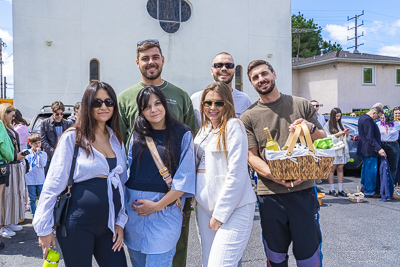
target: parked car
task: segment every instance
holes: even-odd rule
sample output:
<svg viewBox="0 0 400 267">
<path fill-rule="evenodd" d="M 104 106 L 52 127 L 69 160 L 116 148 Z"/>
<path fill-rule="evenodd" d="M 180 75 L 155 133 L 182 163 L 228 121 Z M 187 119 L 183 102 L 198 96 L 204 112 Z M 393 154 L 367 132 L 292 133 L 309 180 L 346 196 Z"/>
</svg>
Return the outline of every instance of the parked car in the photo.
<svg viewBox="0 0 400 267">
<path fill-rule="evenodd" d="M 31 133 L 36 133 L 40 134 L 40 127 L 42 120 L 51 117 L 53 113 L 52 112 L 50 104 L 45 106 L 43 106 L 31 121 L 29 128 Z M 65 107 L 63 118 L 66 119 L 73 113 L 73 105 L 64 105 Z"/>
<path fill-rule="evenodd" d="M 350 160 L 349 162 L 345 164 L 344 168 L 347 170 L 361 170 L 362 166 L 362 157 L 358 155 L 357 156 L 358 138 L 358 117 L 351 117 L 343 116 L 342 118 L 342 122 L 344 129 L 348 128 L 350 129 L 349 133 L 350 137 L 350 139 L 348 143 L 349 148 Z M 329 116 L 324 116 L 327 121 L 329 120 Z"/>
</svg>

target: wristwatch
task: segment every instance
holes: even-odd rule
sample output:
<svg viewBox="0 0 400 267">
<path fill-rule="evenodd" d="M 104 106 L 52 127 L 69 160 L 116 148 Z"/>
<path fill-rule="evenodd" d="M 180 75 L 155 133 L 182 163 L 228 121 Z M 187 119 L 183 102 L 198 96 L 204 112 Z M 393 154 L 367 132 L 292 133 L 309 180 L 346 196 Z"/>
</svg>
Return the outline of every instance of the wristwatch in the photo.
<svg viewBox="0 0 400 267">
<path fill-rule="evenodd" d="M 314 134 L 317 128 L 315 124 L 313 124 L 311 128 L 310 134 Z"/>
</svg>

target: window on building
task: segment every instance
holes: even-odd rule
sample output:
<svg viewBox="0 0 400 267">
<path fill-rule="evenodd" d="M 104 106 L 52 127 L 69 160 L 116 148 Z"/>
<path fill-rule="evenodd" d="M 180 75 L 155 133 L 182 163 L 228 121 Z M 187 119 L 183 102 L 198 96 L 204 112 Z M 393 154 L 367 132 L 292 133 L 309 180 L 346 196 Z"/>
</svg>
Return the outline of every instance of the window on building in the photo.
<svg viewBox="0 0 400 267">
<path fill-rule="evenodd" d="M 396 68 L 396 85 L 400 85 L 400 68 Z"/>
<path fill-rule="evenodd" d="M 91 59 L 90 64 L 90 71 L 89 75 L 90 79 L 90 83 L 92 81 L 99 81 L 100 79 L 100 71 L 99 66 L 100 64 L 98 59 Z"/>
<path fill-rule="evenodd" d="M 150 16 L 155 19 L 159 20 L 160 25 L 163 30 L 168 33 L 174 33 L 178 31 L 182 22 L 186 22 L 191 16 L 191 8 L 188 2 L 181 0 L 148 0 L 147 5 L 147 10 Z"/>
<path fill-rule="evenodd" d="M 236 65 L 235 76 L 235 89 L 240 90 L 238 91 L 243 91 L 243 87 L 242 72 L 242 67 L 243 66 L 239 65 L 237 67 Z"/>
<path fill-rule="evenodd" d="M 375 83 L 375 68 L 371 66 L 367 66 L 363 67 L 363 84 L 366 85 L 374 85 Z"/>
</svg>

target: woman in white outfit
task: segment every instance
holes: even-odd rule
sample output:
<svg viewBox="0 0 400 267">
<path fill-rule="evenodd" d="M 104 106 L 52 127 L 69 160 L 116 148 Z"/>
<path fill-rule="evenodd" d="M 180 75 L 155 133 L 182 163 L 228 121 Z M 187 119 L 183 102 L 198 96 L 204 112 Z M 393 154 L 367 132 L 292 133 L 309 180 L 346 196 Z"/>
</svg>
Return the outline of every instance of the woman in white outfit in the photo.
<svg viewBox="0 0 400 267">
<path fill-rule="evenodd" d="M 252 229 L 256 197 L 251 185 L 247 166 L 248 144 L 245 128 L 240 120 L 236 118 L 232 96 L 230 88 L 224 82 L 213 82 L 204 89 L 201 101 L 201 114 L 202 126 L 195 139 L 196 161 L 197 171 L 196 192 L 195 196 L 197 203 L 196 209 L 197 221 L 201 239 L 203 266 L 237 266 L 247 244 Z"/>
</svg>

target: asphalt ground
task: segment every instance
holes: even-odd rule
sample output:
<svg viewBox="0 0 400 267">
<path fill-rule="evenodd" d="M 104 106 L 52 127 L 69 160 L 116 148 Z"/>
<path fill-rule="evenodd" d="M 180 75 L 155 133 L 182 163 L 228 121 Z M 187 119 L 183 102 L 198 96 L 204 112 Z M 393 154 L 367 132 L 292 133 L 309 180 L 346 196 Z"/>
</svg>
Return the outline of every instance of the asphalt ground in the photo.
<svg viewBox="0 0 400 267">
<path fill-rule="evenodd" d="M 322 250 L 324 257 L 323 266 L 357 267 L 376 266 L 385 267 L 400 266 L 400 201 L 381 202 L 380 199 L 367 199 L 362 203 L 352 203 L 346 198 L 326 195 L 322 202 L 320 213 L 320 221 L 323 239 Z M 30 212 L 27 212 L 25 221 L 21 225 L 25 228 L 12 238 L 0 238 L 6 245 L 5 249 L 0 250 L 0 267 L 42 266 L 41 249 L 38 245 L 37 237 L 32 228 Z M 266 260 L 261 239 L 261 231 L 259 214 L 257 208 L 254 219 L 252 235 L 243 257 L 243 266 L 250 267 L 266 266 Z M 201 251 L 193 213 L 190 222 L 189 246 L 187 266 L 192 267 L 201 266 Z M 359 176 L 346 176 L 344 180 L 344 188 L 354 192 L 360 181 Z M 328 192 L 329 186 L 326 180 L 318 186 L 324 192 Z M 289 266 L 297 266 L 290 249 L 289 254 Z M 62 258 L 59 267 L 65 266 Z M 94 260 L 92 266 L 97 266 Z M 131 266 L 129 261 L 127 266 Z"/>
</svg>

